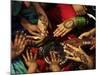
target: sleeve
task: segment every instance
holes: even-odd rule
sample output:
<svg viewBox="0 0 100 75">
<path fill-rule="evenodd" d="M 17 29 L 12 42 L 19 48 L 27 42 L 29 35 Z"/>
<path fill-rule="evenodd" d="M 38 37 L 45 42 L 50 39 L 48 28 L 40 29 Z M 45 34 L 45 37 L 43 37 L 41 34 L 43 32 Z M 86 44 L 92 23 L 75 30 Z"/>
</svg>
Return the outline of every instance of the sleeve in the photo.
<svg viewBox="0 0 100 75">
<path fill-rule="evenodd" d="M 59 8 L 61 16 L 62 21 L 64 21 L 65 20 L 76 16 L 76 14 L 72 6 L 73 5 L 65 4 L 58 4 L 57 7 Z"/>
</svg>

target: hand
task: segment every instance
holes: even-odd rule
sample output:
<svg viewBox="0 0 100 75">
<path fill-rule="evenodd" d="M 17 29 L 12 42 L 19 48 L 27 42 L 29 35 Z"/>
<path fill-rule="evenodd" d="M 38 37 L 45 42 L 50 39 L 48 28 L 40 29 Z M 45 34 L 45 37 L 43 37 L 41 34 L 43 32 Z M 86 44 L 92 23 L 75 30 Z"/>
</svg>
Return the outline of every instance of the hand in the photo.
<svg viewBox="0 0 100 75">
<path fill-rule="evenodd" d="M 37 56 L 37 52 L 34 56 L 34 59 L 31 51 L 29 53 L 27 49 L 26 54 L 26 58 L 24 54 L 22 55 L 24 59 L 25 63 L 28 68 L 28 73 L 32 73 L 36 72 L 37 68 L 36 58 Z"/>
<path fill-rule="evenodd" d="M 23 26 L 32 36 L 29 35 L 25 36 L 29 39 L 34 39 L 34 43 L 37 44 L 43 41 L 44 39 L 47 35 L 47 34 L 42 32 L 40 29 L 41 28 L 43 28 L 39 25 L 33 25 L 29 23 L 26 19 L 22 19 L 21 23 Z M 40 27 L 39 28 L 39 26 L 40 26 Z M 45 34 L 45 35 L 44 36 L 44 34 Z"/>
<path fill-rule="evenodd" d="M 12 59 L 13 59 L 19 55 L 23 52 L 26 45 L 27 45 L 26 34 L 22 31 L 20 34 L 19 31 L 17 31 L 15 38 L 14 43 L 12 43 L 12 48 L 11 55 Z"/>
<path fill-rule="evenodd" d="M 28 43 L 31 45 L 38 45 L 42 44 L 45 37 L 43 36 L 34 36 L 28 35 L 26 36 L 28 40 Z"/>
<path fill-rule="evenodd" d="M 58 25 L 57 24 L 57 28 L 53 33 L 55 38 L 56 37 L 60 37 L 58 36 L 64 37 L 62 36 L 66 35 L 66 33 L 70 32 L 73 28 L 74 27 L 73 24 L 74 24 L 73 20 L 67 20 L 62 23 Z"/>
<path fill-rule="evenodd" d="M 51 71 L 56 72 L 60 71 L 60 66 L 59 65 L 60 61 L 59 56 L 56 56 L 56 53 L 53 51 L 54 52 L 50 51 L 50 55 L 51 61 L 50 60 L 47 56 L 45 59 L 45 61 L 51 66 L 49 66 Z"/>
<path fill-rule="evenodd" d="M 89 32 L 85 32 L 83 33 L 77 38 L 82 39 L 85 37 L 89 37 L 90 33 Z"/>
<path fill-rule="evenodd" d="M 78 38 L 80 39 L 84 39 L 85 38 L 83 37 L 88 38 L 92 41 L 91 42 L 92 47 L 89 49 L 91 50 L 95 48 L 96 46 L 96 39 L 94 35 L 95 35 L 96 29 L 94 28 L 90 30 L 90 31 L 82 33 Z"/>
<path fill-rule="evenodd" d="M 68 44 L 64 47 L 64 51 L 66 54 L 66 58 L 70 60 L 76 61 L 77 62 L 81 62 L 87 65 L 89 67 L 87 68 L 92 68 L 93 66 L 93 62 L 91 58 L 91 57 L 88 56 L 81 48 L 82 47 L 77 48 L 72 45 Z M 69 47 L 70 49 L 69 51 L 66 47 Z"/>
<path fill-rule="evenodd" d="M 82 15 L 86 14 L 86 12 L 87 8 L 85 6 L 81 5 L 73 5 L 73 7 L 77 15 Z"/>
<path fill-rule="evenodd" d="M 94 28 L 90 30 L 90 31 L 82 33 L 79 37 L 79 39 L 83 39 L 85 37 L 89 38 L 91 36 L 95 35 L 96 29 Z"/>
<path fill-rule="evenodd" d="M 47 29 L 48 25 L 48 19 L 46 18 L 44 17 L 46 16 L 40 15 L 38 22 L 38 26 L 42 34 L 42 35 L 46 37 L 48 33 Z"/>
<path fill-rule="evenodd" d="M 21 21 L 21 25 L 32 35 L 37 36 L 41 35 L 41 32 L 37 25 L 34 25 L 30 23 L 25 19 L 23 18 Z"/>
<path fill-rule="evenodd" d="M 37 12 L 38 16 L 38 26 L 43 36 L 47 36 L 48 32 L 47 30 L 48 24 L 48 18 L 45 12 L 39 3 L 32 3 L 34 6 Z"/>
</svg>

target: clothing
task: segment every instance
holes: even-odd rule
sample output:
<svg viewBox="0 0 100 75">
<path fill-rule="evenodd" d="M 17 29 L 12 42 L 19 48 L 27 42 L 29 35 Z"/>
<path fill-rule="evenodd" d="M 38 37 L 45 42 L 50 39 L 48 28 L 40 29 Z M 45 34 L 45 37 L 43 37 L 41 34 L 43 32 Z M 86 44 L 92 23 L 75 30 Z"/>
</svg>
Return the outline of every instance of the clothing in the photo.
<svg viewBox="0 0 100 75">
<path fill-rule="evenodd" d="M 72 6 L 73 5 L 65 4 L 58 4 L 56 5 L 51 8 L 47 9 L 47 14 L 51 22 L 51 23 L 58 24 L 64 21 L 64 20 L 68 20 L 66 19 L 72 18 L 76 16 L 76 14 Z"/>
<path fill-rule="evenodd" d="M 46 68 L 46 63 L 43 58 L 39 58 L 37 55 L 36 63 L 37 63 L 39 67 L 38 66 L 39 70 L 39 71 L 44 72 L 45 72 Z M 29 50 L 31 50 L 33 55 L 37 52 L 39 52 L 39 49 L 38 48 L 34 48 L 34 47 Z"/>
<path fill-rule="evenodd" d="M 27 73 L 27 70 L 24 64 L 21 59 L 18 59 L 14 60 L 11 64 L 11 74 L 23 74 Z"/>
<path fill-rule="evenodd" d="M 17 16 L 21 16 L 18 18 L 23 17 L 29 21 L 29 22 L 33 23 L 33 24 L 38 22 L 38 17 L 35 9 L 34 6 L 30 6 L 29 8 L 25 6 L 25 4 L 23 2 L 19 1 L 12 1 L 12 16 L 16 17 Z"/>
</svg>

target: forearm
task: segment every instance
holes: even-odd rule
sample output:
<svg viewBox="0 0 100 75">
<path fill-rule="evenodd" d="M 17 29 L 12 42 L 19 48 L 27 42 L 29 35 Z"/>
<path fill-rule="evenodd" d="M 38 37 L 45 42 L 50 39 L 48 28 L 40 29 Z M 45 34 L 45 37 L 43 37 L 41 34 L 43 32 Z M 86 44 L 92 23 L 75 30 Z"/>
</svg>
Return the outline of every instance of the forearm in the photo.
<svg viewBox="0 0 100 75">
<path fill-rule="evenodd" d="M 89 69 L 93 68 L 93 62 L 91 57 L 90 56 L 86 56 L 87 62 L 83 62 L 89 67 L 87 68 L 91 68 Z"/>
<path fill-rule="evenodd" d="M 21 19 L 21 24 L 26 30 L 30 32 L 32 29 L 33 31 L 32 26 L 36 24 L 30 24 L 32 23 L 28 22 L 29 21 L 24 18 Z"/>
<path fill-rule="evenodd" d="M 48 20 L 47 15 L 46 15 L 44 10 L 42 8 L 39 3 L 33 3 L 34 6 L 36 10 L 38 15 L 38 19 L 42 21 L 43 24 L 47 26 L 48 24 Z"/>
<path fill-rule="evenodd" d="M 90 35 L 91 35 L 95 34 L 96 30 L 96 28 L 94 28 L 89 31 Z"/>
<path fill-rule="evenodd" d="M 84 17 L 76 17 L 72 18 L 73 21 L 75 26 L 80 28 L 81 27 L 86 26 L 84 25 L 88 24 L 88 20 Z"/>
</svg>

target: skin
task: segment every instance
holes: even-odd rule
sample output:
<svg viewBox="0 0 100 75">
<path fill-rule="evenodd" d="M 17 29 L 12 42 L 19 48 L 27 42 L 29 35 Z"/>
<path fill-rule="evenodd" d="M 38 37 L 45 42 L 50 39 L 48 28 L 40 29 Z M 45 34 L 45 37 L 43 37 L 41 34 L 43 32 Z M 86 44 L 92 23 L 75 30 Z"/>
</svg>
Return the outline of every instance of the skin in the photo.
<svg viewBox="0 0 100 75">
<path fill-rule="evenodd" d="M 85 6 L 81 5 L 72 5 L 77 15 L 85 15 L 86 14 L 87 8 Z"/>
<path fill-rule="evenodd" d="M 37 44 L 43 41 L 46 36 L 41 32 L 38 26 L 39 25 L 33 25 L 29 23 L 26 19 L 22 19 L 21 23 L 23 26 L 31 35 L 27 35 L 26 38 L 29 39 L 33 39 L 33 41 L 36 45 Z"/>
<path fill-rule="evenodd" d="M 30 23 L 25 19 L 23 18 L 21 21 L 21 25 L 33 36 L 28 35 L 27 38 L 30 39 L 34 39 L 34 43 L 37 44 L 42 42 L 47 35 L 48 33 L 47 29 L 48 25 L 48 19 L 45 13 L 41 7 L 40 4 L 36 3 L 32 3 L 32 4 L 35 8 L 37 12 L 38 16 L 38 21 L 37 25 L 34 25 Z M 26 6 L 27 4 L 29 8 L 29 3 L 26 2 Z M 40 14 L 41 14 L 41 15 L 40 16 Z"/>
<path fill-rule="evenodd" d="M 85 38 L 89 38 L 93 40 L 91 41 L 93 41 L 91 45 L 92 45 L 90 49 L 91 50 L 95 48 L 96 46 L 96 38 L 92 36 L 95 35 L 96 29 L 94 28 L 90 30 L 90 31 L 82 33 L 82 34 L 77 38 L 82 39 L 85 37 Z"/>
<path fill-rule="evenodd" d="M 85 37 L 89 37 L 94 35 L 96 31 L 96 29 L 94 28 L 90 30 L 90 31 L 82 33 L 79 37 L 79 39 L 83 39 Z"/>
<path fill-rule="evenodd" d="M 74 25 L 73 20 L 75 18 L 71 19 L 65 21 L 58 25 L 57 26 L 56 30 L 53 32 L 55 38 L 56 37 L 62 37 L 72 30 L 73 28 L 73 23 Z"/>
<path fill-rule="evenodd" d="M 27 49 L 26 53 L 26 57 L 24 54 L 22 55 L 24 59 L 25 63 L 28 68 L 28 73 L 33 73 L 37 71 L 37 65 L 36 61 L 37 53 L 35 53 L 34 58 L 31 51 L 29 52 Z"/>
<path fill-rule="evenodd" d="M 58 56 L 55 55 L 57 54 L 53 51 L 54 52 L 50 51 L 50 55 L 51 61 L 48 56 L 47 58 L 46 56 L 45 60 L 49 65 L 49 69 L 54 72 L 56 72 L 60 71 L 60 65 L 59 67 L 60 60 Z"/>
<path fill-rule="evenodd" d="M 33 3 L 34 6 L 37 12 L 39 20 L 38 18 L 38 26 L 41 31 L 43 34 L 47 34 L 48 21 L 48 18 L 46 14 L 45 15 L 45 11 L 44 11 L 39 3 Z"/>
<path fill-rule="evenodd" d="M 27 44 L 26 35 L 23 31 L 21 32 L 17 31 L 16 34 L 15 38 L 14 43 L 12 41 L 11 49 L 12 47 L 11 55 L 12 59 L 16 58 L 18 56 L 23 52 L 25 47 Z"/>
<path fill-rule="evenodd" d="M 92 68 L 93 67 L 93 63 L 92 58 L 85 53 L 81 48 L 82 47 L 77 48 L 72 45 L 68 44 L 67 43 L 64 49 L 65 54 L 66 52 L 66 58 L 70 60 L 72 60 L 76 62 L 80 62 L 85 64 L 89 67 L 87 68 Z M 70 48 L 71 49 L 71 53 L 70 51 L 66 49 L 66 46 Z M 68 56 L 69 55 L 71 56 Z"/>
</svg>

